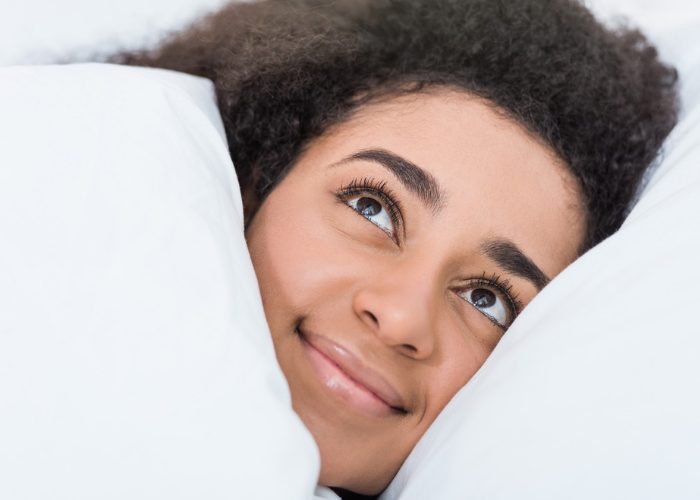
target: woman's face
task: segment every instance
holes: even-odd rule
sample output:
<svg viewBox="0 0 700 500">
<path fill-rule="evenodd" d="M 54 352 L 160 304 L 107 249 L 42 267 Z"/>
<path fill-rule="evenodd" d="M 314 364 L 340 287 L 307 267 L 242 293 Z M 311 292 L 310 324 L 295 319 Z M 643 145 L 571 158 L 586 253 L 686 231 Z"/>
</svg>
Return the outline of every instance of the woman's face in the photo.
<svg viewBox="0 0 700 500">
<path fill-rule="evenodd" d="M 292 170 L 264 201 L 246 233 L 279 363 L 289 384 L 294 408 L 314 436 L 321 452 L 321 483 L 369 494 L 383 489 L 444 406 L 484 362 L 515 317 L 545 283 L 575 259 L 584 231 L 584 219 L 574 180 L 551 152 L 521 128 L 469 94 L 444 91 L 399 97 L 367 106 L 311 144 Z"/>
</svg>

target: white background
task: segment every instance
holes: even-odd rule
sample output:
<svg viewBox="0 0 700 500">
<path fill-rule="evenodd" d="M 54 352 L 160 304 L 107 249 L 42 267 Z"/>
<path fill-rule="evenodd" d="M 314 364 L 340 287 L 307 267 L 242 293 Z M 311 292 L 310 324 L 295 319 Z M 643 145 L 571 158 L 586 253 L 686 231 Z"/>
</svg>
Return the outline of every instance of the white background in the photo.
<svg viewBox="0 0 700 500">
<path fill-rule="evenodd" d="M 69 60 L 84 59 L 121 48 L 133 48 L 154 43 L 164 33 L 182 26 L 198 16 L 214 10 L 227 0 L 0 0 L 0 65 L 27 63 L 49 63 L 58 60 Z"/>
</svg>

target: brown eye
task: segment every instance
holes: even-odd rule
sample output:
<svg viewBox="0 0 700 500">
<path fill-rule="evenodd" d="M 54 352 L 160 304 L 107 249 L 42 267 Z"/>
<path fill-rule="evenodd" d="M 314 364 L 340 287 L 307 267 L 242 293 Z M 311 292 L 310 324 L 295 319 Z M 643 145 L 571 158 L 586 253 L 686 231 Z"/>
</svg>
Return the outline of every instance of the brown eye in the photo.
<svg viewBox="0 0 700 500">
<path fill-rule="evenodd" d="M 383 231 L 396 245 L 400 246 L 399 230 L 403 229 L 403 220 L 402 211 L 396 197 L 386 186 L 386 181 L 379 181 L 369 178 L 364 178 L 357 180 L 353 180 L 335 193 L 336 199 L 345 205 Z"/>
<path fill-rule="evenodd" d="M 394 240 L 396 237 L 395 226 L 391 216 L 381 201 L 366 195 L 359 195 L 346 198 L 345 203 L 362 216 L 381 229 Z"/>
<path fill-rule="evenodd" d="M 475 308 L 488 319 L 504 329 L 508 328 L 514 317 L 508 305 L 508 301 L 503 298 L 499 292 L 487 287 L 480 283 L 476 283 L 460 290 L 459 295 L 461 297 Z"/>
<path fill-rule="evenodd" d="M 482 288 L 478 288 L 471 291 L 470 302 L 476 307 L 481 308 L 485 308 L 492 307 L 496 302 L 496 297 L 494 293 L 489 290 Z"/>
<path fill-rule="evenodd" d="M 358 199 L 356 203 L 356 210 L 364 216 L 367 217 L 375 216 L 381 212 L 382 208 L 381 204 L 377 200 L 367 197 L 363 197 Z"/>
</svg>

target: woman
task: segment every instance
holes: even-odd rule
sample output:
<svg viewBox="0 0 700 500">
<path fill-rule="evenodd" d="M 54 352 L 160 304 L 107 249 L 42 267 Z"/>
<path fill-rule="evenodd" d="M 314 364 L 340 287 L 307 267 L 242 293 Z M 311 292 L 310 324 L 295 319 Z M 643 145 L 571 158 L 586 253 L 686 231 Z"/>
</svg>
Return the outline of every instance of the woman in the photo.
<svg viewBox="0 0 700 500">
<path fill-rule="evenodd" d="M 250 4 L 232 5 L 164 43 L 157 51 L 119 56 L 122 63 L 165 67 L 213 79 L 245 202 L 248 241 L 278 359 L 290 386 L 294 407 L 316 439 L 322 458 L 320 484 L 373 496 L 383 490 L 441 409 L 478 369 L 523 308 L 568 264 L 619 227 L 645 172 L 676 120 L 675 72 L 658 61 L 656 53 L 638 31 L 605 29 L 574 0 L 346 0 L 271 0 Z"/>
</svg>

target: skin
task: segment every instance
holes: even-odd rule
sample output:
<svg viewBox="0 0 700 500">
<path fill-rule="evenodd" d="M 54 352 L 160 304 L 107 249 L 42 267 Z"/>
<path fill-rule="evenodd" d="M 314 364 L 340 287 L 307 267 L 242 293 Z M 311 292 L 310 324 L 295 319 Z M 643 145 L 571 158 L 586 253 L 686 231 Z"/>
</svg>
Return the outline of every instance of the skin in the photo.
<svg viewBox="0 0 700 500">
<path fill-rule="evenodd" d="M 575 180 L 559 159 L 531 134 L 486 103 L 466 93 L 438 89 L 366 105 L 345 122 L 334 127 L 307 147 L 292 170 L 262 203 L 247 230 L 247 237 L 279 363 L 289 384 L 294 408 L 315 438 L 321 452 L 321 484 L 373 495 L 385 488 L 422 435 L 452 397 L 478 370 L 505 332 L 472 301 L 474 290 L 489 289 L 497 296 L 499 288 L 472 280 L 496 274 L 507 281 L 522 307 L 538 293 L 537 281 L 521 276 L 486 254 L 485 241 L 509 240 L 550 279 L 574 260 L 586 227 Z M 390 152 L 419 166 L 438 186 L 439 202 L 428 204 L 377 159 L 346 159 L 367 149 Z M 382 198 L 370 191 L 337 196 L 353 180 L 365 178 L 385 183 L 401 206 L 402 222 L 393 229 L 385 211 L 372 216 L 357 210 Z M 400 397 L 395 408 L 387 401 L 387 391 Z"/>
</svg>

